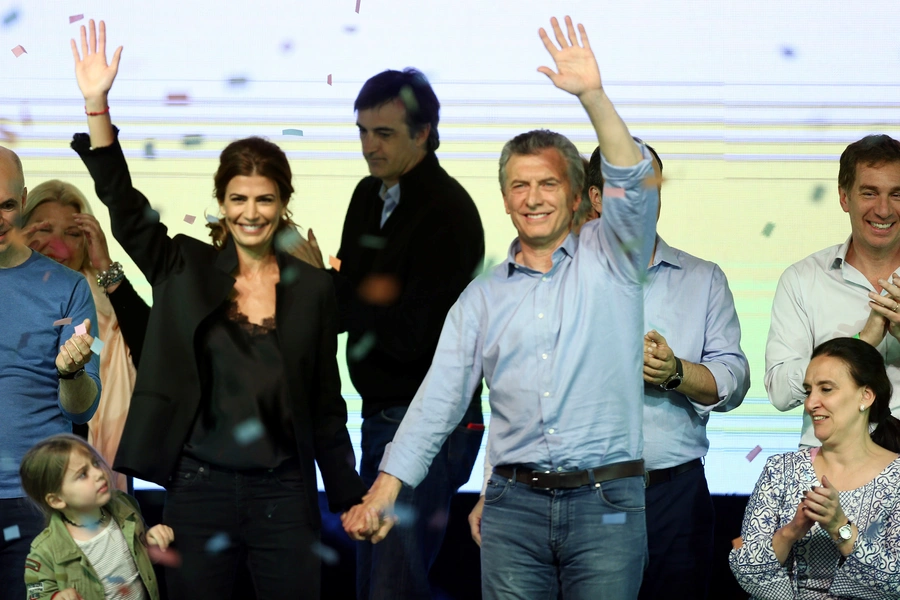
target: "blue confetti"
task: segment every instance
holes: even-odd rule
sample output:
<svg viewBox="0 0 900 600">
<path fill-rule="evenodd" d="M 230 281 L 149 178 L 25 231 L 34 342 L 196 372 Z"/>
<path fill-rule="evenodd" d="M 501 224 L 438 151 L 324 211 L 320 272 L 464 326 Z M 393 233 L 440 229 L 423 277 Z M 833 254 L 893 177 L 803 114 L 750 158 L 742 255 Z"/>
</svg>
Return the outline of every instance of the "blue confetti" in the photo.
<svg viewBox="0 0 900 600">
<path fill-rule="evenodd" d="M 767 237 L 771 236 L 775 226 L 775 224 L 771 222 L 770 222 L 765 225 L 765 226 L 761 234 Z"/>
<path fill-rule="evenodd" d="M 795 53 L 794 49 L 788 46 L 784 46 L 781 50 L 782 55 L 786 58 L 793 58 L 795 57 Z"/>
<path fill-rule="evenodd" d="M 303 136 L 303 131 L 299 129 L 283 129 L 282 134 L 283 135 Z"/>
<path fill-rule="evenodd" d="M 244 421 L 235 426 L 233 433 L 235 439 L 240 446 L 246 446 L 262 438 L 264 434 L 264 428 L 261 422 L 257 418 L 252 418 Z"/>
<path fill-rule="evenodd" d="M 20 530 L 18 525 L 13 525 L 3 529 L 3 540 L 9 542 L 21 538 Z"/>
<path fill-rule="evenodd" d="M 220 532 L 208 539 L 205 545 L 205 551 L 210 554 L 217 554 L 227 549 L 230 545 L 230 540 L 228 535 L 224 532 Z"/>
<path fill-rule="evenodd" d="M 815 186 L 813 191 L 812 198 L 812 202 L 820 202 L 824 198 L 826 193 L 826 189 L 824 185 L 820 184 Z"/>
<path fill-rule="evenodd" d="M 359 245 L 364 248 L 379 250 L 385 248 L 387 243 L 387 239 L 383 237 L 369 234 L 362 234 L 359 239 Z"/>
<path fill-rule="evenodd" d="M 216 216 L 207 214 L 206 217 L 207 222 L 213 224 L 217 224 L 220 222 L 220 218 Z"/>
<path fill-rule="evenodd" d="M 197 146 L 202 144 L 203 140 L 203 136 L 198 134 L 184 135 L 183 142 L 184 146 Z"/>
<path fill-rule="evenodd" d="M 339 561 L 339 555 L 337 551 L 330 547 L 325 545 L 318 541 L 312 544 L 311 549 L 312 553 L 320 557 L 323 563 L 327 565 L 336 565 Z"/>
<path fill-rule="evenodd" d="M 228 84 L 232 87 L 245 87 L 249 80 L 245 77 L 233 77 L 228 79 Z"/>
<path fill-rule="evenodd" d="M 9 26 L 13 24 L 13 23 L 17 21 L 20 15 L 18 9 L 13 9 L 3 17 L 3 26 Z"/>
<path fill-rule="evenodd" d="M 357 343 L 348 348 L 347 356 L 350 361 L 359 361 L 366 357 L 374 346 L 376 341 L 375 333 L 371 332 L 365 332 L 360 338 Z"/>
<path fill-rule="evenodd" d="M 90 347 L 90 349 L 94 354 L 99 355 L 102 351 L 105 344 L 98 338 L 94 338 L 94 339 Z"/>
<path fill-rule="evenodd" d="M 607 525 L 618 525 L 626 523 L 626 513 L 610 513 L 602 515 L 602 524 Z"/>
</svg>

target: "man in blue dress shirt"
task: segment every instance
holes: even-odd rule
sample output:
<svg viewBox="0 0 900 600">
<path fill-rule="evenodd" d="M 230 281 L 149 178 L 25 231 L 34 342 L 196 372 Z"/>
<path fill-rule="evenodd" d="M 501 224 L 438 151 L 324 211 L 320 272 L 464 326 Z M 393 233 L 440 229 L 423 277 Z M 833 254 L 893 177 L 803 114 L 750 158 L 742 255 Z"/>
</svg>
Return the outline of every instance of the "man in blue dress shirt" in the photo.
<svg viewBox="0 0 900 600">
<path fill-rule="evenodd" d="M 345 529 L 356 538 L 382 539 L 393 524 L 392 504 L 403 484 L 414 486 L 425 476 L 433 456 L 461 419 L 473 391 L 484 377 L 489 387 L 492 416 L 490 461 L 497 467 L 489 483 L 483 522 L 482 574 L 484 598 L 535 598 L 561 591 L 566 598 L 635 598 L 646 561 L 643 464 L 641 457 L 643 320 L 643 282 L 653 249 L 658 191 L 644 182 L 653 173 L 649 156 L 632 138 L 602 87 L 600 75 L 583 28 L 579 26 L 581 41 L 568 17 L 566 37 L 555 18 L 552 23 L 559 49 L 541 29 L 541 37 L 558 70 L 540 67 L 556 86 L 578 97 L 591 119 L 604 152 L 606 218 L 586 226 L 579 238 L 570 233 L 572 217 L 580 198 L 585 173 L 577 149 L 564 136 L 543 130 L 521 134 L 506 144 L 500 157 L 500 182 L 506 209 L 519 235 L 511 245 L 507 261 L 468 287 L 448 314 L 432 366 L 385 455 L 379 476 L 363 502 L 344 518 Z"/>
</svg>

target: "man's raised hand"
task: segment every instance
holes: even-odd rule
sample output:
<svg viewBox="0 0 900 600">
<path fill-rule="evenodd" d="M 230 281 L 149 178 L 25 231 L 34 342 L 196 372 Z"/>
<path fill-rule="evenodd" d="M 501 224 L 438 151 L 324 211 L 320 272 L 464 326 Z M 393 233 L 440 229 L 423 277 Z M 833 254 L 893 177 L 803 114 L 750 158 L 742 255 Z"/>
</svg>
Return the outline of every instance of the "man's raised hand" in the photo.
<svg viewBox="0 0 900 600">
<path fill-rule="evenodd" d="M 566 15 L 565 19 L 568 35 L 568 40 L 564 35 L 558 21 L 555 17 L 550 20 L 559 49 L 542 27 L 539 31 L 540 37 L 556 65 L 556 72 L 545 66 L 538 67 L 538 71 L 548 76 L 555 86 L 578 97 L 585 93 L 603 89 L 599 69 L 583 25 L 577 24 L 581 40 L 580 44 L 571 18 Z"/>
</svg>

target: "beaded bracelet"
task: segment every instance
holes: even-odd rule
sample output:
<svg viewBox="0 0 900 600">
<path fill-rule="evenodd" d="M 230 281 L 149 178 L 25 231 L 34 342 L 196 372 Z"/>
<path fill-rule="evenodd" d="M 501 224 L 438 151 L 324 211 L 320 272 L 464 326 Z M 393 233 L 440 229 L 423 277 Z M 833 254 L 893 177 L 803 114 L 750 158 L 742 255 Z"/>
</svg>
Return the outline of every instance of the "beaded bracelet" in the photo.
<svg viewBox="0 0 900 600">
<path fill-rule="evenodd" d="M 122 265 L 118 262 L 112 262 L 110 266 L 107 270 L 99 272 L 97 276 L 97 282 L 98 286 L 105 289 L 116 283 L 122 281 L 125 277 Z"/>
</svg>

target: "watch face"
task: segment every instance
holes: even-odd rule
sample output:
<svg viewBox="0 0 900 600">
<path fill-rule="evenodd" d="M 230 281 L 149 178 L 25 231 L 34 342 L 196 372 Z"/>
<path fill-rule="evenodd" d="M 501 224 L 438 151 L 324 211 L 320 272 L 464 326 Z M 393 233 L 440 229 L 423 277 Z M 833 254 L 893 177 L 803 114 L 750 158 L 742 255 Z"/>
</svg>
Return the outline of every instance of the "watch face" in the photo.
<svg viewBox="0 0 900 600">
<path fill-rule="evenodd" d="M 682 382 L 682 378 L 679 376 L 675 376 L 665 384 L 665 390 L 673 390 L 677 388 Z"/>
<path fill-rule="evenodd" d="M 847 540 L 851 539 L 852 535 L 852 529 L 850 523 L 848 523 L 840 528 L 839 528 L 838 532 L 840 536 L 843 540 Z"/>
</svg>

